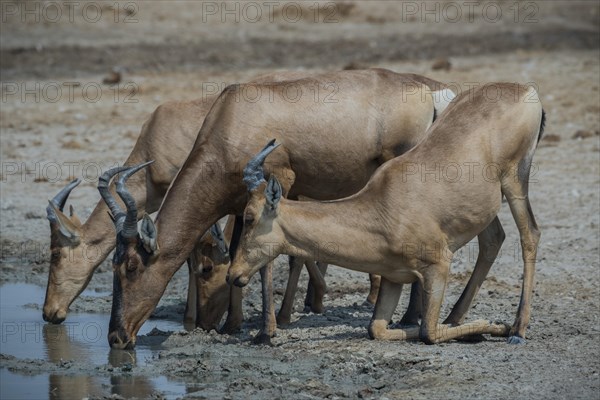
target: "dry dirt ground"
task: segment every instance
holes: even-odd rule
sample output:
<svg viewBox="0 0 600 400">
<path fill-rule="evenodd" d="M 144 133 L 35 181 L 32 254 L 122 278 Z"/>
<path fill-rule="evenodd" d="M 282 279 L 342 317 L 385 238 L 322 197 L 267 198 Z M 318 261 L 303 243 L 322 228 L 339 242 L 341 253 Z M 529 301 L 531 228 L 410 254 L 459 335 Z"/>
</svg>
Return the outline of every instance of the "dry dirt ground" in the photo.
<svg viewBox="0 0 600 400">
<path fill-rule="evenodd" d="M 318 3 L 316 15 L 308 3 L 293 3 L 304 12 L 299 20 L 279 2 L 271 12 L 259 2 L 263 20 L 250 24 L 257 14 L 243 14 L 244 3 L 238 3 L 240 23 L 221 19 L 221 3 L 205 3 L 216 9 L 189 2 L 90 3 L 102 10 L 100 21 L 76 8 L 71 23 L 65 7 L 59 21 L 40 5 L 38 22 L 30 15 L 22 22 L 23 2 L 15 2 L 16 11 L 2 2 L 1 42 L 2 106 L 0 121 L 2 169 L 0 202 L 1 282 L 30 282 L 44 287 L 47 275 L 49 234 L 45 213 L 46 200 L 74 175 L 85 179 L 69 200 L 85 219 L 99 198 L 95 185 L 98 170 L 126 159 L 143 122 L 157 105 L 168 100 L 197 98 L 216 87 L 282 68 L 320 71 L 355 66 L 379 66 L 399 71 L 425 74 L 463 89 L 487 81 L 535 82 L 547 113 L 546 133 L 535 156 L 530 197 L 542 234 L 537 270 L 533 310 L 526 346 L 508 346 L 502 338 L 478 343 L 455 342 L 431 346 L 420 344 L 369 341 L 365 330 L 373 310 L 362 304 L 367 292 L 367 276 L 332 267 L 326 279 L 329 285 L 324 315 L 295 313 L 290 327 L 279 330 L 273 347 L 255 347 L 248 342 L 258 328 L 260 305 L 258 278 L 246 289 L 245 310 L 246 321 L 240 334 L 230 336 L 198 331 L 158 332 L 139 341 L 163 340 L 161 353 L 145 365 L 126 372 L 135 376 L 167 376 L 190 383 L 187 396 L 239 398 L 488 398 L 598 398 L 600 387 L 600 262 L 599 257 L 600 159 L 599 117 L 600 113 L 599 8 L 596 2 L 520 2 L 483 2 L 456 22 L 446 2 L 437 2 L 439 22 L 423 15 L 423 2 L 413 2 L 418 14 L 400 4 L 372 2 Z M 507 234 L 502 252 L 479 293 L 468 319 L 482 318 L 512 322 L 519 300 L 522 269 L 518 235 L 506 204 L 499 215 Z M 53 363 L 2 357 L 2 367 L 15 372 L 113 376 L 123 373 L 76 362 L 64 371 Z M 457 300 L 474 264 L 476 244 L 472 244 L 454 260 L 444 312 Z M 182 269 L 173 280 L 153 317 L 177 320 L 182 314 L 187 275 Z M 110 297 L 80 297 L 70 310 L 100 313 L 110 313 Z M 112 268 L 106 261 L 92 278 L 90 289 L 111 291 Z M 280 303 L 287 276 L 283 258 L 276 269 L 276 301 Z M 124 76 L 116 87 L 101 82 L 115 66 Z M 504 11 L 497 23 L 481 10 L 491 3 Z M 449 69 L 432 69 L 442 58 L 451 62 Z M 395 319 L 403 313 L 408 296 L 404 294 Z M 336 22 L 322 23 L 331 13 Z M 137 20 L 126 25 L 125 17 Z"/>
</svg>

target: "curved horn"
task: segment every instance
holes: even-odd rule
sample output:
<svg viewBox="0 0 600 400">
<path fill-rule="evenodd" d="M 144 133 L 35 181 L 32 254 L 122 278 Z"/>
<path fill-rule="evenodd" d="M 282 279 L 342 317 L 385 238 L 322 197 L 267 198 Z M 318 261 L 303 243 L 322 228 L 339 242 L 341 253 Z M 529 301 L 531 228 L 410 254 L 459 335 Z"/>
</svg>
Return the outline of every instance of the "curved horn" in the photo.
<svg viewBox="0 0 600 400">
<path fill-rule="evenodd" d="M 276 139 L 272 139 L 256 156 L 249 160 L 243 171 L 244 175 L 243 180 L 248 188 L 248 192 L 257 188 L 261 182 L 265 182 L 263 167 L 263 164 L 267 156 L 281 144 L 275 144 Z"/>
<path fill-rule="evenodd" d="M 135 200 L 131 194 L 128 191 L 125 185 L 126 182 L 129 177 L 141 169 L 154 162 L 153 160 L 131 167 L 119 176 L 116 185 L 116 191 L 125 204 L 127 210 L 121 233 L 124 238 L 132 238 L 136 237 L 138 233 L 137 226 L 137 208 Z"/>
<path fill-rule="evenodd" d="M 115 222 L 116 230 L 118 233 L 122 228 L 123 221 L 125 216 L 125 212 L 121 208 L 110 192 L 109 187 L 109 183 L 113 176 L 130 168 L 127 166 L 113 167 L 100 176 L 97 187 L 103 199 L 109 208 L 114 224 Z"/>
<path fill-rule="evenodd" d="M 212 237 L 216 243 L 219 250 L 223 255 L 228 255 L 228 247 L 225 241 L 224 235 L 222 230 L 218 222 L 211 226 L 210 230 L 209 230 Z"/>
<path fill-rule="evenodd" d="M 68 197 L 72 190 L 81 183 L 81 179 L 77 178 L 72 181 L 63 188 L 51 201 L 62 213 Z M 47 210 L 47 217 L 50 222 L 57 223 L 58 219 L 54 210 L 52 207 L 48 206 L 46 210 Z"/>
</svg>

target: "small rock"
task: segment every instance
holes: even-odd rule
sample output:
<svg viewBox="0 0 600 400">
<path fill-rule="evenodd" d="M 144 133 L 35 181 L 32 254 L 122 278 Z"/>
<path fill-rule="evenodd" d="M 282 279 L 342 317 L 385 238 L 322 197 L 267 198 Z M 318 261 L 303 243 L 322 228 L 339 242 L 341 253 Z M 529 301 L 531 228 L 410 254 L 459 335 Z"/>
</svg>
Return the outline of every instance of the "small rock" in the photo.
<svg viewBox="0 0 600 400">
<path fill-rule="evenodd" d="M 361 389 L 357 392 L 358 398 L 364 399 L 372 396 L 374 392 L 373 391 L 371 388 L 364 388 L 362 389 Z"/>
<path fill-rule="evenodd" d="M 83 146 L 78 142 L 74 140 L 70 140 L 72 141 L 64 142 L 62 145 L 63 148 L 68 149 L 82 149 Z"/>
<path fill-rule="evenodd" d="M 599 135 L 600 131 L 596 130 L 597 131 L 585 130 L 579 130 L 575 132 L 575 134 L 571 137 L 574 139 L 583 139 Z"/>
<path fill-rule="evenodd" d="M 552 143 L 560 142 L 561 138 L 559 135 L 553 134 L 547 134 L 549 135 L 544 135 L 542 138 L 544 141 Z"/>
<path fill-rule="evenodd" d="M 379 390 L 383 389 L 386 385 L 387 384 L 383 381 L 377 381 L 371 385 L 374 389 Z"/>
<path fill-rule="evenodd" d="M 42 219 L 45 218 L 41 215 L 35 212 L 30 212 L 32 211 L 25 213 L 25 218 L 28 219 Z"/>
<path fill-rule="evenodd" d="M 133 367 L 131 363 L 126 363 L 121 367 L 121 371 L 125 372 L 129 372 L 132 371 Z"/>
<path fill-rule="evenodd" d="M 446 58 L 439 58 L 434 61 L 432 65 L 432 70 L 442 70 L 449 71 L 451 68 L 451 62 Z"/>
<path fill-rule="evenodd" d="M 122 77 L 121 73 L 117 70 L 112 70 L 107 76 L 103 78 L 103 83 L 106 84 L 112 85 L 113 84 L 117 84 L 121 82 Z"/>
</svg>

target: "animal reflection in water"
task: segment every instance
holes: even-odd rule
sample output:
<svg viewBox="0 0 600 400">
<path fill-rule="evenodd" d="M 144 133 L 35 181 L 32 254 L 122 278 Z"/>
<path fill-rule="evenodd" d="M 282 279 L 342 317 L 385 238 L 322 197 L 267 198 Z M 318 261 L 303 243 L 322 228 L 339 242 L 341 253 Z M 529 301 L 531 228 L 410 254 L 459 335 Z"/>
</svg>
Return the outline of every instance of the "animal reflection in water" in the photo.
<svg viewBox="0 0 600 400">
<path fill-rule="evenodd" d="M 58 364 L 74 360 L 81 362 L 91 362 L 89 355 L 89 348 L 84 343 L 74 339 L 73 327 L 68 325 L 55 325 L 45 324 L 43 328 L 43 338 L 49 361 Z M 106 387 L 102 378 L 83 375 L 66 375 L 50 374 L 48 388 L 48 398 L 55 399 L 78 398 L 86 398 L 92 395 L 106 395 Z M 116 394 L 128 398 L 134 397 L 147 398 L 158 391 L 148 378 L 136 375 L 120 374 L 110 376 L 110 394 Z M 115 368 L 126 368 L 130 365 L 135 366 L 137 362 L 135 351 L 119 351 L 111 350 L 108 354 L 108 364 Z"/>
</svg>

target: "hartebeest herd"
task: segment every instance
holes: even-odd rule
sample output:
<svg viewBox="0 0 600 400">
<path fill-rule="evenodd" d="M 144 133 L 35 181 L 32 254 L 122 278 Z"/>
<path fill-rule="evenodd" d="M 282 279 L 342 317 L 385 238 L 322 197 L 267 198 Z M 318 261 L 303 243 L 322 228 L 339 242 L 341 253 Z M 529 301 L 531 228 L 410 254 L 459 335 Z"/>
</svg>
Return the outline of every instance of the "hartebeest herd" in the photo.
<svg viewBox="0 0 600 400">
<path fill-rule="evenodd" d="M 537 247 L 540 236 L 528 198 L 528 181 L 533 155 L 543 131 L 545 115 L 535 89 L 518 84 L 492 83 L 456 95 L 444 84 L 419 75 L 395 73 L 381 68 L 316 74 L 293 72 L 266 75 L 247 83 L 227 86 L 220 95 L 189 102 L 173 102 L 159 106 L 147 121 L 125 165 L 108 170 L 99 178 L 98 187 L 102 198 L 86 222 L 81 223 L 71 208 L 69 217 L 63 212 L 68 196 L 80 181 L 74 180 L 53 198 L 47 209 L 51 232 L 51 263 L 43 315 L 45 320 L 56 324 L 65 320 L 69 306 L 88 284 L 95 270 L 113 249 L 113 300 L 108 339 L 112 348 L 132 348 L 138 331 L 154 310 L 173 274 L 187 261 L 190 279 L 184 321 L 206 329 L 232 333 L 242 328 L 242 288 L 257 271 L 261 272 L 263 299 L 263 324 L 255 341 L 269 344 L 278 324 L 289 324 L 301 268 L 305 264 L 311 276 L 305 304 L 313 312 L 322 312 L 327 263 L 370 274 L 371 288 L 368 300 L 376 305 L 368 330 L 370 338 L 391 340 L 418 339 L 431 344 L 472 335 L 509 336 L 508 343 L 524 343 L 530 312 Z M 512 326 L 483 320 L 462 322 L 505 239 L 497 214 L 505 196 L 520 234 L 524 266 L 522 292 L 516 320 Z M 443 324 L 438 323 L 453 254 L 477 235 L 480 251 L 470 281 Z M 273 260 L 280 255 L 289 255 L 289 279 L 280 313 L 275 317 L 272 282 Z M 412 284 L 409 306 L 398 328 L 389 326 L 404 283 Z M 228 216 L 224 231 L 218 220 Z M 158 211 L 155 221 L 147 214 Z M 100 254 L 92 259 L 85 254 Z"/>
</svg>

